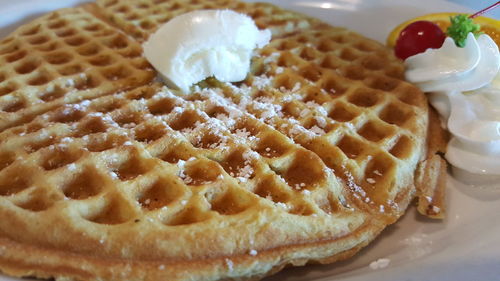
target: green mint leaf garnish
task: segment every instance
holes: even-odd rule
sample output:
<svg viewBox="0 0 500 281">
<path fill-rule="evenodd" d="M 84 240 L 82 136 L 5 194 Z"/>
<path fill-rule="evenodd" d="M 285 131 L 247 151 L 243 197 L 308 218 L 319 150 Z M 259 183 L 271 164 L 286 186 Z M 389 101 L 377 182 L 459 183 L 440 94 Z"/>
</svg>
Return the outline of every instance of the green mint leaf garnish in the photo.
<svg viewBox="0 0 500 281">
<path fill-rule="evenodd" d="M 468 16 L 464 14 L 460 14 L 452 17 L 450 17 L 451 24 L 448 28 L 446 32 L 448 36 L 454 39 L 455 43 L 458 47 L 464 47 L 468 33 L 472 32 L 477 37 L 480 33 L 480 25 L 473 22 Z"/>
</svg>

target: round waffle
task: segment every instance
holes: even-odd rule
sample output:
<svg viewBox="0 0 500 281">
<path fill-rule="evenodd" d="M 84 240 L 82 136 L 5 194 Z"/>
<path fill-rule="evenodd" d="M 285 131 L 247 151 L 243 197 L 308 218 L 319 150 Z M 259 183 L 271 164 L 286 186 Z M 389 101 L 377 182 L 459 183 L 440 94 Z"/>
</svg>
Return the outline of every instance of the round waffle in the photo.
<svg viewBox="0 0 500 281">
<path fill-rule="evenodd" d="M 267 4 L 252 4 L 219 1 L 221 5 L 250 9 L 248 13 L 265 18 L 273 26 L 283 26 L 284 22 L 271 20 L 273 15 L 294 15 L 296 22 L 307 22 L 310 28 L 304 29 L 302 24 L 292 24 L 274 37 L 269 45 L 259 51 L 252 64 L 252 71 L 244 82 L 224 83 L 209 79 L 196 86 L 186 95 L 145 79 L 124 86 L 110 78 L 96 86 L 96 94 L 88 96 L 78 92 L 78 98 L 41 109 L 29 105 L 30 118 L 10 120 L 0 134 L 0 269 L 10 275 L 73 280 L 191 280 L 258 279 L 278 271 L 287 265 L 303 265 L 309 262 L 329 263 L 350 257 L 371 241 L 388 225 L 396 221 L 416 195 L 426 196 L 421 212 L 440 216 L 436 208 L 442 195 L 442 162 L 434 153 L 440 149 L 441 137 L 428 138 L 428 130 L 437 120 L 430 118 L 426 98 L 417 88 L 402 80 L 403 66 L 386 47 L 342 28 L 335 28 Z M 87 7 L 94 14 L 111 22 L 140 41 L 147 37 L 147 28 L 131 29 L 132 24 L 122 25 L 120 19 L 141 8 L 122 0 L 98 2 L 101 8 Z M 201 8 L 219 2 L 139 1 L 152 17 L 171 17 L 188 7 Z M 94 18 L 106 30 L 114 30 L 114 37 L 121 32 Z M 105 75 L 109 73 L 93 65 L 87 69 Z M 138 54 L 127 67 L 144 61 Z M 121 50 L 109 50 L 123 62 Z M 62 16 L 77 10 L 64 10 L 55 14 Z M 150 77 L 146 65 L 141 63 L 145 77 Z M 49 15 L 39 21 L 44 23 L 54 17 Z M 139 14 L 135 20 L 142 22 L 146 17 Z"/>
</svg>

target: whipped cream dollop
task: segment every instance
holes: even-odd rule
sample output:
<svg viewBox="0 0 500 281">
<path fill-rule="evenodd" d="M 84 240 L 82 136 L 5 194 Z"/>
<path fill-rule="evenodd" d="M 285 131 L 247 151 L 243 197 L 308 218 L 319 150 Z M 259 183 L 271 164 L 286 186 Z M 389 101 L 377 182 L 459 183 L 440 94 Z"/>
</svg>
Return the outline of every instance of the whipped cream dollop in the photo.
<svg viewBox="0 0 500 281">
<path fill-rule="evenodd" d="M 198 10 L 177 16 L 159 28 L 143 45 L 145 56 L 161 75 L 167 86 L 187 92 L 190 86 L 207 78 L 213 76 L 221 82 L 235 82 L 244 80 L 250 69 L 250 63 L 254 48 L 261 48 L 270 41 L 271 35 L 270 30 L 259 30 L 252 19 L 248 16 L 229 10 Z"/>
<path fill-rule="evenodd" d="M 497 44 L 487 35 L 480 35 L 476 38 L 471 32 L 467 37 L 464 49 L 457 47 L 452 38 L 447 38 L 440 49 L 429 49 L 425 52 L 408 58 L 405 62 L 407 69 L 405 74 L 408 81 L 412 82 L 429 95 L 430 102 L 437 110 L 445 122 L 447 128 L 452 136 L 445 157 L 451 165 L 469 173 L 492 176 L 500 176 L 500 54 Z"/>
</svg>

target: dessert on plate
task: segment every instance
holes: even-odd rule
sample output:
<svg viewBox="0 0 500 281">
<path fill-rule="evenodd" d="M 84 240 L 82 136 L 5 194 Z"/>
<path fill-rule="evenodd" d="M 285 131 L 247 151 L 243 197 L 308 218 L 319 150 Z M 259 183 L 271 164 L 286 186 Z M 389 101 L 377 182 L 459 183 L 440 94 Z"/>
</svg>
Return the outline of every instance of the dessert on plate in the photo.
<svg viewBox="0 0 500 281">
<path fill-rule="evenodd" d="M 444 134 L 422 91 L 404 80 L 404 65 L 389 48 L 346 29 L 330 26 L 318 20 L 265 3 L 248 3 L 236 1 L 99 0 L 83 6 L 55 11 L 19 28 L 0 42 L 0 117 L 0 270 L 8 275 L 69 280 L 228 280 L 259 279 L 274 273 L 289 265 L 298 266 L 308 263 L 330 263 L 351 257 L 374 239 L 388 225 L 396 222 L 413 200 L 418 197 L 420 213 L 437 218 L 444 216 L 443 191 L 446 165 L 439 155 L 444 149 Z M 168 71 L 159 76 L 144 57 L 142 48 L 163 23 L 190 12 L 207 9 L 228 9 L 250 17 L 263 36 L 248 66 L 249 71 L 243 81 L 225 81 L 218 76 L 178 85 L 179 77 L 163 83 Z M 201 63 L 195 55 L 193 64 L 212 69 L 213 65 Z M 212 47 L 195 54 L 213 54 Z M 229 47 L 227 55 L 242 54 Z M 171 33 L 165 40 L 180 38 Z"/>
<path fill-rule="evenodd" d="M 466 15 L 453 13 L 431 14 L 418 17 L 398 26 L 389 36 L 387 42 L 389 46 L 394 46 L 395 54 L 403 59 L 407 68 L 405 75 L 406 79 L 428 94 L 430 102 L 439 113 L 443 127 L 447 129 L 451 136 L 445 155 L 446 160 L 451 164 L 453 173 L 458 178 L 467 183 L 485 185 L 497 183 L 500 178 L 500 149 L 500 114 L 500 54 L 498 46 L 500 42 L 500 21 L 485 17 L 478 17 L 482 12 L 500 5 L 497 3 L 473 15 Z"/>
</svg>

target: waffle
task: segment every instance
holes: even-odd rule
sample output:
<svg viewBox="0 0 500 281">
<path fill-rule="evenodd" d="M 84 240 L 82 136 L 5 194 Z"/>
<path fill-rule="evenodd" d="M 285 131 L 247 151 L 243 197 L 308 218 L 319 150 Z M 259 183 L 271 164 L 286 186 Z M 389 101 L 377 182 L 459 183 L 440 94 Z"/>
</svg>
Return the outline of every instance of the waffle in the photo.
<svg viewBox="0 0 500 281">
<path fill-rule="evenodd" d="M 152 80 L 154 73 L 145 59 L 141 57 L 142 50 L 140 45 L 80 8 L 73 8 L 51 13 L 21 27 L 12 34 L 0 42 L 0 130 L 30 120 L 39 114 L 67 103 L 74 103 L 80 100 L 95 97 L 146 84 Z"/>
<path fill-rule="evenodd" d="M 265 16 L 276 32 L 270 44 L 258 51 L 247 80 L 237 83 L 223 83 L 210 78 L 197 85 L 186 95 L 156 83 L 100 92 L 48 108 L 3 129 L 0 136 L 0 269 L 9 275 L 72 280 L 228 280 L 260 279 L 289 265 L 298 266 L 308 263 L 329 263 L 348 258 L 372 241 L 386 226 L 396 221 L 415 197 L 419 196 L 419 211 L 434 217 L 443 216 L 443 164 L 438 155 L 443 149 L 443 135 L 428 132 L 441 132 L 422 92 L 403 80 L 404 66 L 384 46 L 345 29 L 331 27 L 291 12 L 297 22 L 308 22 L 309 29 L 299 24 L 286 25 Z M 129 0 L 97 2 L 99 6 L 86 6 L 86 11 L 113 24 L 140 41 L 148 37 L 149 30 L 119 24 L 126 14 L 143 8 L 128 6 Z M 148 10 L 155 25 L 157 18 L 174 16 L 178 9 L 194 9 L 211 5 L 230 5 L 252 9 L 289 13 L 268 4 L 201 1 L 183 5 L 176 1 L 140 1 L 138 5 L 162 8 Z M 144 15 L 137 15 L 136 22 L 147 20 Z"/>
<path fill-rule="evenodd" d="M 318 20 L 295 12 L 282 9 L 269 3 L 255 2 L 250 3 L 230 0 L 216 0 L 212 1 L 200 0 L 191 1 L 177 0 L 151 1 L 153 0 L 97 0 L 96 2 L 99 8 L 96 12 L 100 17 L 104 18 L 141 42 L 145 41 L 158 27 L 174 17 L 190 11 L 202 9 L 229 9 L 249 15 L 260 29 L 269 29 L 275 37 L 321 25 L 325 25 Z"/>
</svg>

